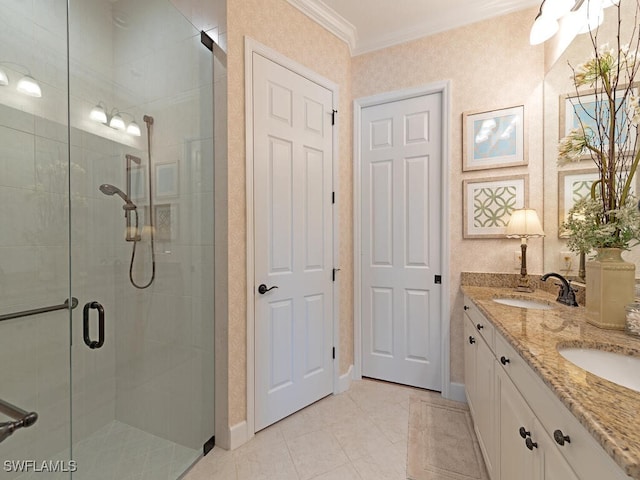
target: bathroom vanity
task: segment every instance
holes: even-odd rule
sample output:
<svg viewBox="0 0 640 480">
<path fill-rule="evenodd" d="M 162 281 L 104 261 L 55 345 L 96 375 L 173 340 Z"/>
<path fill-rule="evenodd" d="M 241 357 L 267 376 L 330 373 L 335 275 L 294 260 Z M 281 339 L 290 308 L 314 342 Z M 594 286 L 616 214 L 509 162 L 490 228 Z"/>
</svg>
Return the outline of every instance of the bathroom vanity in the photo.
<svg viewBox="0 0 640 480">
<path fill-rule="evenodd" d="M 567 347 L 595 348 L 631 355 L 640 355 L 640 341 L 621 332 L 601 330 L 586 323 L 584 307 L 568 307 L 555 302 L 555 296 L 540 290 L 532 294 L 518 294 L 513 289 L 463 286 L 464 300 L 465 386 L 476 433 L 491 480 L 606 480 L 640 479 L 640 393 L 585 371 L 564 358 L 557 350 Z M 497 298 L 517 300 L 512 305 L 495 302 Z"/>
</svg>

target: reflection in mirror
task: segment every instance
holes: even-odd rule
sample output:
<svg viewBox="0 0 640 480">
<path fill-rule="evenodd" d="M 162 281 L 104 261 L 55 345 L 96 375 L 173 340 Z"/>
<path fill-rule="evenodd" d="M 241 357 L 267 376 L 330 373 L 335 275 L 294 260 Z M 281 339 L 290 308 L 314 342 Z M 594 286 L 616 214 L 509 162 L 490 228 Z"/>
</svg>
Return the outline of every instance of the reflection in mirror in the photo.
<svg viewBox="0 0 640 480">
<path fill-rule="evenodd" d="M 558 154 L 558 142 L 573 126 L 574 119 L 571 98 L 576 96 L 572 68 L 586 61 L 593 56 L 593 44 L 589 34 L 582 34 L 575 37 L 558 59 L 547 71 L 544 84 L 544 185 L 545 191 L 544 224 L 546 235 L 544 242 L 544 271 L 558 271 L 566 276 L 578 278 L 579 256 L 568 250 L 566 243 L 566 235 L 561 226 L 569 210 L 577 199 L 581 198 L 589 191 L 591 184 L 598 176 L 596 165 L 590 157 L 559 167 L 557 162 Z M 621 43 L 632 37 L 632 29 L 637 27 L 635 19 L 636 1 L 629 0 L 621 2 L 621 23 L 619 32 L 617 12 L 607 10 L 603 23 L 597 31 L 597 45 L 609 44 L 613 46 L 617 43 L 616 36 L 620 33 Z M 625 260 L 636 263 L 636 277 L 640 276 L 640 246 L 636 246 L 623 254 Z M 635 196 L 639 193 L 637 178 L 634 184 Z"/>
</svg>

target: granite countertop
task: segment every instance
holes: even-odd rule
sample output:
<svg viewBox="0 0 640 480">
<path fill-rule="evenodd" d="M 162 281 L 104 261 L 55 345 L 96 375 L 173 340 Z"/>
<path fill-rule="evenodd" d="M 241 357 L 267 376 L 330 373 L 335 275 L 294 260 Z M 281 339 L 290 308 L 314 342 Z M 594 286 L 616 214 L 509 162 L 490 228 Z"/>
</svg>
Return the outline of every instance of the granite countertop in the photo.
<svg viewBox="0 0 640 480">
<path fill-rule="evenodd" d="M 462 290 L 495 326 L 498 332 L 508 341 L 622 469 L 634 479 L 640 479 L 640 393 L 613 383 L 587 372 L 568 361 L 558 353 L 558 347 L 567 346 L 600 348 L 605 350 L 640 356 L 640 339 L 628 335 L 621 331 L 604 330 L 587 324 L 585 307 L 568 307 L 555 302 L 555 295 L 539 290 L 530 294 L 517 292 L 511 288 L 463 286 Z M 549 310 L 524 309 L 501 305 L 490 300 L 497 297 L 509 297 L 541 300 L 553 304 L 556 308 Z"/>
</svg>

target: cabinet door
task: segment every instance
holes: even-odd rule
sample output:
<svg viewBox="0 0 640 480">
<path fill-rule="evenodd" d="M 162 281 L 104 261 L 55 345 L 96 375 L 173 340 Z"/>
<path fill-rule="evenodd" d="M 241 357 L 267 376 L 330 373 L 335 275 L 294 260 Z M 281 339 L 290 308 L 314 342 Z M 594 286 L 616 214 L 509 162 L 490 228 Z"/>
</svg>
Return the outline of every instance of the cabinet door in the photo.
<svg viewBox="0 0 640 480">
<path fill-rule="evenodd" d="M 498 478 L 496 470 L 496 438 L 495 431 L 496 427 L 495 416 L 496 411 L 495 380 L 496 362 L 493 354 L 484 340 L 480 337 L 477 342 L 476 359 L 475 400 L 476 415 L 475 422 L 479 432 L 478 439 L 484 454 L 486 466 L 490 477 L 494 480 Z"/>
<path fill-rule="evenodd" d="M 466 314 L 464 316 L 464 342 L 465 346 L 464 355 L 464 359 L 465 387 L 467 399 L 474 421 L 476 417 L 476 410 L 475 406 L 476 400 L 476 356 L 478 341 L 478 336 L 475 331 L 474 327 Z"/>
<path fill-rule="evenodd" d="M 580 480 L 567 461 L 561 454 L 556 447 L 552 438 L 546 434 L 540 434 L 538 439 L 540 448 L 544 455 L 543 466 L 543 480 Z"/>
<path fill-rule="evenodd" d="M 506 480 L 541 480 L 541 470 L 542 456 L 539 448 L 527 448 L 526 439 L 521 436 L 520 429 L 527 433 L 532 442 L 538 441 L 530 436 L 537 434 L 534 430 L 536 421 L 533 413 L 503 370 L 496 363 L 496 390 L 499 400 L 499 436 L 500 478 Z"/>
</svg>

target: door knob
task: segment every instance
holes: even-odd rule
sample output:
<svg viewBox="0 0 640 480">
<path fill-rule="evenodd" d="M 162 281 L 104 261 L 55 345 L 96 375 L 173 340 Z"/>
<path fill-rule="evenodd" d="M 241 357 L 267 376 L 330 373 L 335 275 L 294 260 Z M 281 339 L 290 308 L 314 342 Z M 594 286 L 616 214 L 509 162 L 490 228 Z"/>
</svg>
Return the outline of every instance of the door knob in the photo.
<svg viewBox="0 0 640 480">
<path fill-rule="evenodd" d="M 269 288 L 264 284 L 260 284 L 258 288 L 258 292 L 261 294 L 264 294 L 269 291 L 273 289 L 277 289 L 278 288 L 277 286 L 273 286 Z"/>
</svg>

